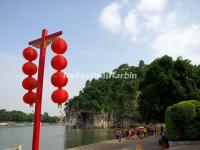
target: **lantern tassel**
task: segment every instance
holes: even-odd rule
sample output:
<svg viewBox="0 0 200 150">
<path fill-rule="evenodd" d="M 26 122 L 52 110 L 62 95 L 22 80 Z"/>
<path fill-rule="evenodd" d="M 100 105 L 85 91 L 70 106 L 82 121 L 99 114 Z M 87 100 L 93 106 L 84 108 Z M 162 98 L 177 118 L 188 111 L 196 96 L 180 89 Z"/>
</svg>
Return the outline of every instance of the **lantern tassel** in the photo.
<svg viewBox="0 0 200 150">
<path fill-rule="evenodd" d="M 33 114 L 35 112 L 34 109 L 35 111 L 33 103 L 31 106 L 30 104 L 30 108 Z"/>
<path fill-rule="evenodd" d="M 65 116 L 63 112 L 62 111 L 62 105 L 58 105 L 58 108 L 62 117 L 64 117 Z"/>
</svg>

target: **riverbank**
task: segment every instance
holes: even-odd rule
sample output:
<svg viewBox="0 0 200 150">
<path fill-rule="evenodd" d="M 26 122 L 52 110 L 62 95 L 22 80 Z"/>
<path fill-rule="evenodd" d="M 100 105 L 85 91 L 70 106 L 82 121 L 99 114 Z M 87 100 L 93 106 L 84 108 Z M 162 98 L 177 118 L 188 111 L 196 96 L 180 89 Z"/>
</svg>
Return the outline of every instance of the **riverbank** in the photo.
<svg viewBox="0 0 200 150">
<path fill-rule="evenodd" d="M 120 141 L 119 143 L 118 140 L 111 140 L 103 142 L 92 144 L 87 145 L 73 148 L 67 149 L 66 150 L 99 150 L 131 150 L 136 149 L 136 146 L 141 146 L 142 150 L 161 150 L 161 148 L 158 144 L 158 142 L 159 136 L 157 135 L 153 136 L 150 136 L 144 139 L 140 139 L 136 138 L 134 140 L 130 140 L 122 139 L 121 143 Z"/>
<path fill-rule="evenodd" d="M 18 127 L 23 126 L 21 127 L 26 126 L 33 126 L 33 122 L 1 122 L 0 125 L 0 127 Z M 41 123 L 42 126 L 53 126 L 53 125 L 58 126 L 61 125 L 59 126 L 64 126 L 64 124 L 58 123 Z"/>
</svg>

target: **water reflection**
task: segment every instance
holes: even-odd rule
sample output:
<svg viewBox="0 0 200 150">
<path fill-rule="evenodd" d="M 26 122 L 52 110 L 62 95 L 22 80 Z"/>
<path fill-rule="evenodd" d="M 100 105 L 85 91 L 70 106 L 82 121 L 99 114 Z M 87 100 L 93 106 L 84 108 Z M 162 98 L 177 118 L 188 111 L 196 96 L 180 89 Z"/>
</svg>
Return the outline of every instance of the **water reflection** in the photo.
<svg viewBox="0 0 200 150">
<path fill-rule="evenodd" d="M 112 139 L 114 138 L 112 129 L 67 129 L 66 130 L 64 126 L 43 126 L 41 127 L 40 144 L 40 149 L 43 150 L 62 150 L 65 148 L 69 148 L 84 145 L 93 143 L 107 140 Z M 29 127 L 0 127 L 0 150 L 4 149 L 10 146 L 13 146 L 21 144 L 23 150 L 30 150 L 32 146 L 32 136 L 33 130 L 32 126 L 27 126 Z"/>
<path fill-rule="evenodd" d="M 70 148 L 79 146 L 84 145 L 90 144 L 107 140 L 113 139 L 114 137 L 114 130 L 112 129 L 65 129 L 65 148 Z"/>
<path fill-rule="evenodd" d="M 0 127 L 0 150 L 5 149 L 8 147 L 12 146 L 21 145 L 23 150 L 30 150 L 32 146 L 32 139 L 33 127 L 31 126 L 23 127 L 25 126 L 21 127 Z M 40 144 L 40 149 L 45 150 L 63 150 L 64 148 L 64 137 L 65 131 L 64 126 L 43 126 L 41 127 Z"/>
</svg>

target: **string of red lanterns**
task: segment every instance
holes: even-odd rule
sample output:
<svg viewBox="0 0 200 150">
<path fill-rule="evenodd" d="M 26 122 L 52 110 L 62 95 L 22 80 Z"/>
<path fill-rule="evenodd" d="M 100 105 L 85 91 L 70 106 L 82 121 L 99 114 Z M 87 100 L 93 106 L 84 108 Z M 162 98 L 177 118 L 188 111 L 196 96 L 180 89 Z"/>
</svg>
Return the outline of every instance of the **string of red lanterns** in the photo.
<svg viewBox="0 0 200 150">
<path fill-rule="evenodd" d="M 68 92 L 62 88 L 67 85 L 68 81 L 68 79 L 64 72 L 62 70 L 66 68 L 68 63 L 66 58 L 62 55 L 67 51 L 67 44 L 65 40 L 59 37 L 56 37 L 52 42 L 51 47 L 52 50 L 56 55 L 52 58 L 51 62 L 51 66 L 57 71 L 52 75 L 51 80 L 51 82 L 53 86 L 57 87 L 57 89 L 52 93 L 51 98 L 53 102 L 58 104 L 59 105 L 60 105 L 66 101 L 67 101 L 68 97 Z M 28 76 L 23 80 L 22 85 L 24 89 L 28 90 L 28 91 L 23 97 L 23 101 L 27 104 L 32 105 L 35 103 L 36 99 L 36 94 L 33 90 L 37 87 L 37 81 L 35 78 L 31 77 L 36 74 L 38 69 L 36 63 L 35 65 L 32 61 L 36 60 L 38 55 L 36 50 L 31 47 L 28 47 L 23 50 L 23 55 L 24 57 L 28 62 L 25 63 L 22 68 L 23 72 Z"/>
<path fill-rule="evenodd" d="M 23 50 L 23 57 L 27 60 L 29 61 L 25 63 L 22 68 L 23 72 L 27 75 L 29 76 L 27 77 L 23 80 L 22 85 L 24 89 L 28 90 L 28 92 L 24 94 L 23 99 L 23 100 L 26 104 L 33 105 L 35 103 L 36 99 L 36 93 L 31 90 L 35 89 L 37 86 L 37 80 L 32 77 L 33 75 L 37 73 L 37 65 L 32 62 L 33 61 L 37 59 L 37 51 L 31 47 L 28 47 Z"/>
<path fill-rule="evenodd" d="M 40 48 L 39 62 L 38 66 L 31 61 L 33 61 L 37 59 L 37 51 L 31 47 L 28 47 L 24 49 L 23 54 L 24 58 L 29 61 L 25 63 L 22 68 L 23 72 L 28 76 L 23 80 L 22 85 L 24 89 L 28 90 L 28 92 L 23 96 L 23 100 L 26 104 L 33 105 L 35 102 L 34 124 L 33 133 L 32 150 L 39 150 L 40 138 L 40 130 L 42 102 L 43 88 L 44 71 L 45 65 L 46 49 L 49 44 L 52 44 L 51 47 L 53 51 L 57 54 L 56 56 L 52 58 L 51 64 L 54 69 L 58 71 L 52 75 L 51 81 L 53 85 L 58 88 L 51 94 L 52 101 L 60 105 L 66 101 L 67 101 L 68 97 L 68 95 L 67 91 L 62 88 L 67 85 L 68 80 L 67 76 L 61 71 L 67 66 L 67 62 L 66 58 L 61 54 L 65 53 L 67 49 L 67 45 L 66 41 L 61 38 L 57 38 L 64 33 L 61 31 L 50 34 L 48 34 L 48 30 L 47 29 L 43 29 L 41 38 L 39 38 L 29 42 L 28 44 L 36 48 Z M 38 71 L 38 76 L 37 80 L 32 77 L 32 76 L 36 74 Z M 36 87 L 36 93 L 33 91 Z"/>
<path fill-rule="evenodd" d="M 67 44 L 65 40 L 59 37 L 55 39 L 54 39 L 51 45 L 52 52 L 53 51 L 56 55 L 52 58 L 51 63 L 51 67 L 52 65 L 53 69 L 58 70 L 52 75 L 51 80 L 52 85 L 59 88 L 52 92 L 51 98 L 53 102 L 58 104 L 59 105 L 60 105 L 66 101 L 67 101 L 68 97 L 68 95 L 67 91 L 63 89 L 64 85 L 65 87 L 68 81 L 68 80 L 67 76 L 61 71 L 66 68 L 67 64 L 67 60 L 66 59 L 62 54 L 64 54 L 67 50 Z"/>
</svg>

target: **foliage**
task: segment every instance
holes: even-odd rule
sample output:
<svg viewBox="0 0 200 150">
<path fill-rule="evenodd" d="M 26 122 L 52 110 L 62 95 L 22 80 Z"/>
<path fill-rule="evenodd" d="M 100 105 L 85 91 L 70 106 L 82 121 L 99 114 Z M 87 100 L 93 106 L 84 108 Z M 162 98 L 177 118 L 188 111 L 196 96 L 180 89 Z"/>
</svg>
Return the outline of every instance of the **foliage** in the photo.
<svg viewBox="0 0 200 150">
<path fill-rule="evenodd" d="M 126 65 L 128 64 L 124 64 L 117 67 L 119 68 L 114 69 L 112 73 L 105 73 L 98 79 L 94 79 L 90 81 L 87 81 L 85 86 L 78 96 L 76 96 L 67 103 L 66 104 L 66 110 L 68 110 L 72 108 L 78 110 L 90 110 L 100 112 L 105 112 L 118 118 L 125 117 L 132 117 L 136 119 L 137 119 L 139 114 L 137 110 L 137 106 L 138 84 L 138 80 L 137 80 L 133 78 L 121 78 L 118 76 L 131 73 L 134 74 L 138 72 L 140 73 L 138 77 L 142 77 L 143 74 L 140 68 Z"/>
<path fill-rule="evenodd" d="M 44 112 L 44 115 L 42 115 L 42 122 L 49 123 L 56 123 L 58 121 L 58 117 L 54 116 L 53 117 L 49 116 L 47 112 Z"/>
<path fill-rule="evenodd" d="M 6 111 L 5 109 L 1 109 L 3 110 L 0 110 L 0 122 L 14 121 L 15 122 L 33 122 L 34 115 L 32 113 L 28 114 L 25 113 L 21 111 L 15 111 L 17 110 L 10 111 Z M 42 115 L 42 122 L 49 123 L 56 123 L 58 119 L 58 117 L 52 117 L 47 114 L 49 113 L 44 113 L 44 115 Z"/>
<path fill-rule="evenodd" d="M 103 78 L 103 77 L 89 81 L 87 81 L 85 87 L 80 91 L 79 95 L 74 97 L 75 98 L 70 99 L 69 103 L 66 103 L 66 112 L 72 109 L 79 110 L 86 110 L 106 112 L 118 118 L 126 117 L 130 117 L 139 120 L 147 122 L 163 122 L 164 120 L 165 112 L 167 107 L 186 99 L 193 99 L 200 100 L 200 66 L 193 66 L 188 59 L 185 60 L 180 57 L 175 60 L 168 56 L 164 56 L 154 60 L 150 65 L 146 65 L 142 67 L 129 66 L 128 64 L 122 64 L 117 68 L 112 71 L 112 73 L 103 73 L 111 76 L 126 73 L 137 73 L 137 79 Z"/>
<path fill-rule="evenodd" d="M 174 61 L 171 57 L 167 56 L 162 57 L 157 59 L 152 62 L 149 66 L 148 70 L 147 70 L 143 79 L 140 83 L 140 90 L 141 92 L 139 104 L 139 110 L 141 114 L 146 122 L 154 121 L 158 121 L 163 122 L 164 120 L 164 116 L 166 108 L 178 102 L 182 101 L 186 99 L 195 99 L 200 100 L 200 67 L 194 66 L 191 64 L 189 60 L 184 60 L 180 57 Z"/>
<path fill-rule="evenodd" d="M 170 140 L 179 140 L 177 136 L 179 130 L 180 131 L 181 131 L 183 136 L 182 139 L 185 140 L 191 140 L 200 139 L 200 127 L 198 123 L 199 119 L 200 107 L 200 102 L 195 100 L 192 100 L 188 101 L 183 101 L 173 105 L 167 108 L 165 115 L 165 120 L 167 135 Z"/>
</svg>

